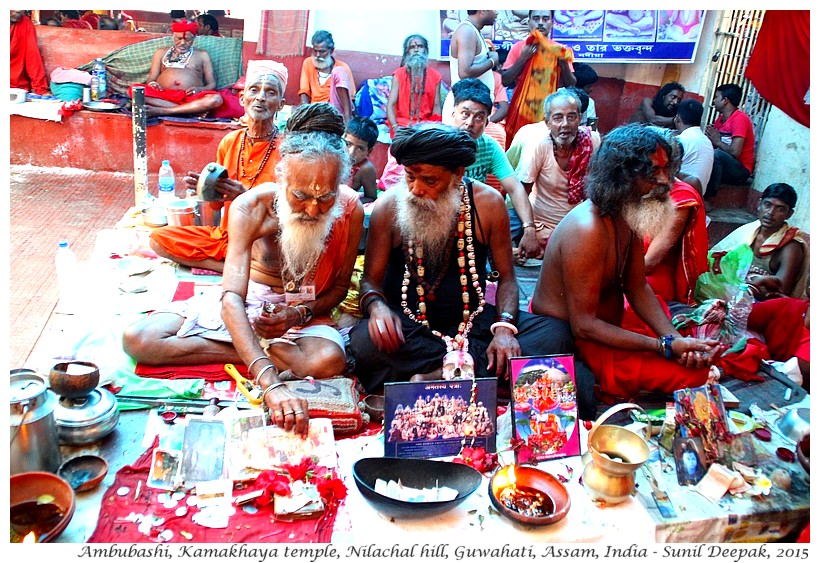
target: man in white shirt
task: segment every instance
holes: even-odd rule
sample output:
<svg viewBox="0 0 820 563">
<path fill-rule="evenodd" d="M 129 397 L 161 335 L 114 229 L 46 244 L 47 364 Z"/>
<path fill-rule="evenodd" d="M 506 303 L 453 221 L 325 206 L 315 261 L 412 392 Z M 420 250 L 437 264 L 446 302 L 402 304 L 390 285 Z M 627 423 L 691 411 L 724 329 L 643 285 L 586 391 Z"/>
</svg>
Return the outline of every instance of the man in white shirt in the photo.
<svg viewBox="0 0 820 563">
<path fill-rule="evenodd" d="M 674 124 L 679 134 L 678 138 L 683 148 L 683 156 L 681 168 L 678 177 L 688 183 L 703 195 L 713 167 L 714 153 L 711 142 L 700 127 L 704 109 L 702 104 L 694 99 L 685 99 L 678 106 L 677 113 L 674 119 Z"/>
</svg>

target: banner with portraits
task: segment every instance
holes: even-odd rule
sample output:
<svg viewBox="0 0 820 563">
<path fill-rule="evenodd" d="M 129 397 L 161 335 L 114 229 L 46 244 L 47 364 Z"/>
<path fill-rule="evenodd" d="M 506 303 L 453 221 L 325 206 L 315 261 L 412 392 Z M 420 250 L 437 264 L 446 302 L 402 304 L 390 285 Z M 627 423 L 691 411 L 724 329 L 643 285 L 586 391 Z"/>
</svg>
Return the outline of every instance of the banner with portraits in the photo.
<svg viewBox="0 0 820 563">
<path fill-rule="evenodd" d="M 602 63 L 647 63 L 651 62 L 674 63 L 690 63 L 694 61 L 706 13 L 701 10 L 555 10 L 552 39 L 573 49 L 575 61 Z M 529 33 L 528 10 L 499 10 L 495 24 L 481 29 L 482 35 L 494 45 L 497 50 L 508 51 L 514 43 L 525 38 Z M 440 10 L 441 45 L 440 56 L 444 59 L 448 58 L 451 36 L 457 25 L 467 17 L 466 10 Z"/>
</svg>

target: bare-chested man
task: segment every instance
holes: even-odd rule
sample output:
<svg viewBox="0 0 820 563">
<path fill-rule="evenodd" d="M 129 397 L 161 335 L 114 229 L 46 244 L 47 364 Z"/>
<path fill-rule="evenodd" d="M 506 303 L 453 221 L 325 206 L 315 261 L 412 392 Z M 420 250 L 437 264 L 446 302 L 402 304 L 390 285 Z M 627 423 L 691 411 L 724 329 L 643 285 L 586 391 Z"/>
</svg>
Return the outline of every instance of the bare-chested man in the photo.
<svg viewBox="0 0 820 563">
<path fill-rule="evenodd" d="M 277 184 L 269 183 L 248 191 L 234 199 L 228 228 L 231 234 L 225 263 L 222 292 L 185 301 L 177 312 L 159 311 L 129 327 L 124 334 L 124 350 L 142 363 L 181 365 L 220 362 L 244 362 L 252 376 L 263 389 L 275 423 L 306 432 L 308 419 L 306 403 L 280 385 L 279 371 L 288 369 L 294 377 L 329 377 L 343 373 L 346 359 L 342 337 L 330 324 L 329 312 L 346 297 L 363 227 L 363 210 L 357 194 L 342 184 L 349 170 L 349 158 L 341 135 L 345 129 L 341 115 L 326 102 L 298 107 L 289 120 L 280 148 L 281 160 L 277 168 Z"/>
<path fill-rule="evenodd" d="M 168 49 L 162 47 L 155 52 L 145 85 L 145 94 L 146 112 L 148 116 L 204 114 L 221 106 L 223 102 L 221 95 L 216 91 L 216 80 L 211 59 L 205 50 L 193 48 L 197 30 L 197 23 L 173 22 L 172 27 L 173 46 Z"/>
<path fill-rule="evenodd" d="M 710 366 L 722 350 L 717 341 L 682 337 L 674 327 L 646 282 L 642 238 L 662 228 L 669 219 L 670 159 L 671 147 L 657 131 L 641 125 L 626 125 L 609 133 L 591 160 L 586 185 L 588 199 L 569 212 L 554 230 L 546 249 L 543 264 L 532 302 L 532 312 L 567 321 L 570 325 L 580 357 L 594 372 L 598 396 L 607 402 L 632 398 L 642 391 L 669 393 L 681 388 L 699 386 L 707 381 Z M 625 298 L 649 330 L 642 333 L 622 328 Z"/>
</svg>

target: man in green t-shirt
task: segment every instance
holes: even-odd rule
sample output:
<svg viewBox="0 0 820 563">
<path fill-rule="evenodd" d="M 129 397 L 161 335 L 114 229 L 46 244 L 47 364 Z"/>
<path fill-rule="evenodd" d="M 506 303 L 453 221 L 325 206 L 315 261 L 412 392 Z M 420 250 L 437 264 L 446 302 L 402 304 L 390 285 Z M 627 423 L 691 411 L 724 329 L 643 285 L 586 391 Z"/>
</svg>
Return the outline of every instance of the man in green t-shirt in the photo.
<svg viewBox="0 0 820 563">
<path fill-rule="evenodd" d="M 494 174 L 498 179 L 504 192 L 509 195 L 513 207 L 510 211 L 511 227 L 520 220 L 523 228 L 523 234 L 518 244 L 518 258 L 524 260 L 538 255 L 539 251 L 531 205 L 524 187 L 515 175 L 514 170 L 507 159 L 503 149 L 496 141 L 484 133 L 492 107 L 492 98 L 486 85 L 476 79 L 464 78 L 453 86 L 454 102 L 453 119 L 456 127 L 469 133 L 477 144 L 476 161 L 465 170 L 465 176 L 479 182 L 485 182 L 488 173 Z"/>
</svg>

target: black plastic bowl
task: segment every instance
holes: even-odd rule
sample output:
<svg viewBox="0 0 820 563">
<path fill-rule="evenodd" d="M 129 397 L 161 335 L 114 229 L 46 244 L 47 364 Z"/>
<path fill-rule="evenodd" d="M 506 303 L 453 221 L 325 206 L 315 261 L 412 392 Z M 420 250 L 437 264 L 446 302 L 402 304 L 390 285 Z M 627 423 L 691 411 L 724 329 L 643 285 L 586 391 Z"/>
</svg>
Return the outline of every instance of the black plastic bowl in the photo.
<svg viewBox="0 0 820 563">
<path fill-rule="evenodd" d="M 386 516 L 408 518 L 420 518 L 441 514 L 457 506 L 478 488 L 482 481 L 482 474 L 470 466 L 456 463 L 419 459 L 387 458 L 365 458 L 356 462 L 353 467 L 353 476 L 359 491 L 375 509 Z M 401 481 L 402 485 L 417 488 L 431 488 L 436 486 L 453 488 L 459 492 L 455 499 L 446 501 L 424 502 L 409 502 L 397 500 L 380 494 L 375 491 L 375 483 L 377 479 Z"/>
</svg>

